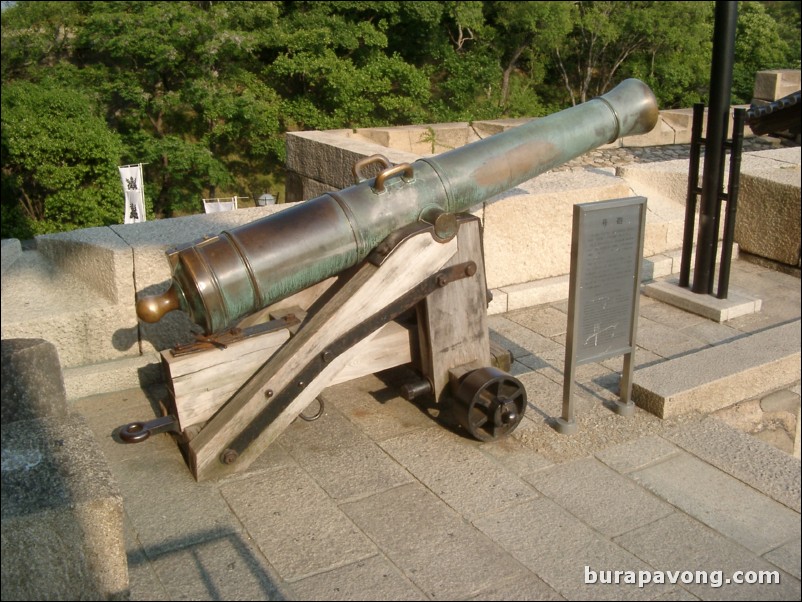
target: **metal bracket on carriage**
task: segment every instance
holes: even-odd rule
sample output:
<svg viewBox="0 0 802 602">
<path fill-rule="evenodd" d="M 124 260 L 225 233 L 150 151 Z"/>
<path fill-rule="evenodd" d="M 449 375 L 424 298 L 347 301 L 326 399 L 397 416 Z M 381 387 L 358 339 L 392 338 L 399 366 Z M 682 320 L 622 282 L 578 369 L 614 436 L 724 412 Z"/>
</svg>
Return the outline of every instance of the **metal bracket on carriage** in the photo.
<svg viewBox="0 0 802 602">
<path fill-rule="evenodd" d="M 170 350 L 171 354 L 176 357 L 216 348 L 221 350 L 236 342 L 252 337 L 258 336 L 285 328 L 296 326 L 300 324 L 300 320 L 293 312 L 264 323 L 242 328 L 235 327 L 225 331 L 208 336 L 202 335 L 196 335 L 196 342 L 177 345 Z"/>
</svg>

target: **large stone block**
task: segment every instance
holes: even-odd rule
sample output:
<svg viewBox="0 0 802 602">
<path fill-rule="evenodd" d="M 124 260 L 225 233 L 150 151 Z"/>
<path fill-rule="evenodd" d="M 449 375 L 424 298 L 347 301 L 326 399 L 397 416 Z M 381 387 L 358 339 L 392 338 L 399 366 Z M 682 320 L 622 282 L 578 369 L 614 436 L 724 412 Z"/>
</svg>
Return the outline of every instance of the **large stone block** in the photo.
<svg viewBox="0 0 802 602">
<path fill-rule="evenodd" d="M 484 138 L 507 130 L 532 121 L 532 118 L 520 118 L 516 119 L 506 119 L 494 120 L 476 121 L 472 123 L 472 127 L 476 132 L 479 137 Z"/>
<path fill-rule="evenodd" d="M 120 305 L 102 305 L 72 312 L 63 312 L 52 314 L 43 313 L 40 319 L 30 318 L 23 320 L 4 320 L 0 330 L 3 338 L 40 338 L 51 342 L 57 349 L 63 367 L 71 367 L 139 355 L 137 320 L 133 300 L 130 304 Z"/>
<path fill-rule="evenodd" d="M 654 193 L 684 205 L 687 197 L 688 179 L 688 162 L 684 160 L 675 160 L 651 163 L 633 164 L 624 165 L 616 168 L 616 175 L 624 179 L 640 194 L 644 196 L 650 196 Z"/>
<path fill-rule="evenodd" d="M 800 165 L 777 168 L 756 168 L 748 171 L 742 170 L 735 228 L 735 239 L 743 250 L 749 253 L 791 266 L 800 267 L 800 222 L 801 216 L 800 193 Z"/>
<path fill-rule="evenodd" d="M 1 392 L 0 396 L 1 420 L 3 426 L 19 420 L 28 420 L 50 416 L 66 416 L 67 412 L 65 387 L 62 376 L 59 358 L 55 346 L 50 342 L 40 339 L 5 339 L 0 342 L 0 352 Z"/>
<path fill-rule="evenodd" d="M 693 109 L 673 109 L 666 111 L 660 111 L 660 121 L 674 131 L 674 142 L 665 142 L 661 144 L 690 144 L 693 136 Z M 708 113 L 706 107 L 702 119 L 702 127 L 701 136 L 707 135 L 707 125 Z M 733 111 L 730 109 L 730 116 L 727 122 L 727 136 L 732 137 L 732 125 Z M 749 136 L 751 133 L 748 128 L 744 132 L 744 136 Z M 627 144 L 627 146 L 636 146 L 633 144 Z"/>
<path fill-rule="evenodd" d="M 373 128 L 358 130 L 359 134 L 382 146 L 422 156 L 437 154 L 460 147 L 480 139 L 480 137 L 468 123 L 440 123 L 430 125 L 404 126 L 388 128 Z"/>
<path fill-rule="evenodd" d="M 52 342 L 57 348 L 62 365 L 73 365 L 84 362 L 87 357 L 110 358 L 139 352 L 130 349 L 136 341 L 128 342 L 118 350 L 115 346 L 119 340 L 118 332 L 137 327 L 135 315 L 130 311 L 133 288 L 130 282 L 132 269 L 128 267 L 128 287 L 131 291 L 124 305 L 115 305 L 99 288 L 91 287 L 86 280 L 91 278 L 102 279 L 102 274 L 82 276 L 62 268 L 37 250 L 25 251 L 3 276 L 2 297 L 2 338 L 39 338 Z M 73 244 L 68 243 L 63 254 L 69 254 Z M 112 295 L 110 286 L 106 292 Z M 112 272 L 110 279 L 115 278 Z"/>
<path fill-rule="evenodd" d="M 693 116 L 693 108 L 686 108 L 684 109 L 677 109 L 661 111 L 660 116 L 661 121 L 668 127 L 672 129 L 674 134 L 674 140 L 673 144 L 685 144 L 690 143 L 692 134 Z M 703 129 L 707 124 L 703 123 Z"/>
<path fill-rule="evenodd" d="M 672 126 L 659 118 L 654 128 L 650 131 L 640 135 L 624 137 L 621 141 L 621 146 L 634 147 L 654 146 L 672 144 L 676 142 L 675 130 Z"/>
<path fill-rule="evenodd" d="M 108 227 L 98 227 L 36 237 L 36 250 L 61 271 L 82 280 L 94 294 L 114 304 L 130 301 L 133 297 L 133 284 L 131 278 L 133 267 L 130 247 Z"/>
<path fill-rule="evenodd" d="M 380 145 L 359 141 L 352 141 L 348 145 L 349 139 L 334 132 L 300 132 L 287 135 L 287 155 L 286 168 L 310 179 L 329 184 L 338 190 L 354 184 L 354 177 L 351 170 L 356 162 L 373 154 L 386 154 L 387 148 Z"/>
<path fill-rule="evenodd" d="M 304 200 L 304 177 L 291 170 L 285 170 L 285 198 L 288 203 L 294 203 Z"/>
<path fill-rule="evenodd" d="M 418 155 L 379 144 L 363 135 L 344 130 L 335 131 L 297 132 L 288 133 L 286 141 L 287 153 L 286 168 L 300 175 L 329 185 L 338 190 L 354 184 L 353 167 L 357 161 L 376 154 L 381 154 L 394 164 L 416 161 Z"/>
<path fill-rule="evenodd" d="M 79 416 L 63 416 L 2 423 L 2 557 L 2 600 L 119 600 L 128 598 L 128 568 L 123 536 L 123 501 L 111 472 L 85 419 Z"/>
<path fill-rule="evenodd" d="M 288 203 L 299 202 L 312 199 L 331 191 L 335 191 L 334 187 L 329 185 L 301 175 L 294 172 L 287 172 L 285 175 L 285 194 Z"/>
<path fill-rule="evenodd" d="M 496 197 L 485 204 L 483 210 L 485 258 L 488 288 L 498 288 L 561 275 L 569 273 L 573 211 L 573 204 L 632 196 L 630 189 L 624 181 L 608 174 L 588 171 L 584 172 L 544 174 Z"/>
<path fill-rule="evenodd" d="M 761 71 L 756 74 L 753 95 L 755 99 L 769 101 L 773 101 L 793 93 L 800 89 L 800 70 L 786 69 L 780 69 L 776 70 L 771 70 Z"/>
</svg>

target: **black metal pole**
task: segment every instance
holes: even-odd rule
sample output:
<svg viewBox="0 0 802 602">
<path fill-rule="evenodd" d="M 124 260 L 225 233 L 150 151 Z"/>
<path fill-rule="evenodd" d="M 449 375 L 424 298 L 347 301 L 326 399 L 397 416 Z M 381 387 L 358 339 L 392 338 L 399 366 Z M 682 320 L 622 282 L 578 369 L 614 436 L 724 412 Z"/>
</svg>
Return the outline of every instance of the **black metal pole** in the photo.
<svg viewBox="0 0 802 602">
<path fill-rule="evenodd" d="M 696 293 L 709 294 L 711 290 L 712 274 L 714 267 L 711 259 L 714 255 L 718 237 L 717 206 L 719 202 L 722 162 L 730 108 L 737 14 L 737 1 L 726 1 L 718 0 L 715 5 L 715 21 L 710 83 L 710 100 L 707 126 L 701 200 L 694 275 L 692 290 Z"/>
<path fill-rule="evenodd" d="M 700 154 L 704 139 L 703 135 L 704 103 L 696 103 L 693 107 L 693 114 L 689 163 L 689 173 L 686 197 L 686 207 L 679 279 L 678 285 L 685 288 L 689 287 L 691 261 L 692 257 L 698 196 L 700 192 L 699 179 Z"/>
<path fill-rule="evenodd" d="M 743 141 L 743 134 L 746 110 L 741 108 L 734 111 L 732 140 L 730 152 L 729 179 L 726 201 L 727 201 L 724 228 L 717 294 L 718 299 L 726 299 L 728 295 L 728 290 L 733 243 L 740 181 L 740 169 Z"/>
<path fill-rule="evenodd" d="M 718 180 L 716 184 L 716 189 L 718 192 L 718 198 L 715 204 L 715 210 L 714 221 L 715 241 L 710 250 L 710 255 L 708 260 L 710 267 L 707 289 L 712 295 L 714 290 L 715 270 L 717 259 L 718 236 L 721 231 L 721 217 L 722 203 L 726 198 L 724 186 L 724 180 L 726 168 L 726 151 L 730 146 L 727 136 L 729 114 L 726 115 L 723 127 L 725 138 L 722 142 L 722 151 L 720 157 L 721 164 L 718 173 Z"/>
</svg>

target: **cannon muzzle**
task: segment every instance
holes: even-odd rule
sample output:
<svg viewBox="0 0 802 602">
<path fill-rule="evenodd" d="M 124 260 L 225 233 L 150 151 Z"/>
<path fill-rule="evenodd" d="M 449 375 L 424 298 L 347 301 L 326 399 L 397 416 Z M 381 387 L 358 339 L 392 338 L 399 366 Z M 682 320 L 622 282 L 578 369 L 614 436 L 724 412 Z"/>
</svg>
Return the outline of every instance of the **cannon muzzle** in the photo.
<svg viewBox="0 0 802 602">
<path fill-rule="evenodd" d="M 342 190 L 325 194 L 261 219 L 167 253 L 173 272 L 172 286 L 163 294 L 139 300 L 136 313 L 145 322 L 156 322 L 168 311 L 182 309 L 209 334 L 220 332 L 253 313 L 359 263 L 392 232 L 420 220 L 443 224 L 454 223 L 444 217 L 466 210 L 536 176 L 616 139 L 648 132 L 657 124 L 658 108 L 653 92 L 641 81 L 629 78 L 601 97 L 439 155 L 396 166 L 388 165 L 378 176 Z"/>
</svg>

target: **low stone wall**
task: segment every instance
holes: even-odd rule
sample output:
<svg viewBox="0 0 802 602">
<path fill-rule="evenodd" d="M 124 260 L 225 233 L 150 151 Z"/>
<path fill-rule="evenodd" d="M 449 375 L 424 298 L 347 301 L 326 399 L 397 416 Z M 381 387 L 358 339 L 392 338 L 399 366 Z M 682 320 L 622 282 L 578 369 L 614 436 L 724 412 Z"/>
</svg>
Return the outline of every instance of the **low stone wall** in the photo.
<svg viewBox="0 0 802 602">
<path fill-rule="evenodd" d="M 800 204 L 800 192 L 802 181 L 800 166 L 801 155 L 799 147 L 789 147 L 744 154 L 741 166 L 734 239 L 742 251 L 777 264 L 794 268 L 800 268 L 800 222 L 802 215 Z M 678 201 L 684 200 L 687 188 L 688 162 L 679 160 L 658 163 L 630 165 L 619 168 L 618 173 L 647 196 L 663 194 Z"/>
<path fill-rule="evenodd" d="M 2 338 L 43 338 L 55 344 L 68 377 L 68 398 L 91 394 L 82 384 L 90 381 L 87 367 L 93 366 L 108 379 L 117 378 L 105 362 L 127 360 L 126 374 L 118 375 L 129 386 L 136 386 L 138 374 L 146 365 L 137 361 L 146 357 L 149 364 L 158 363 L 158 351 L 191 341 L 198 330 L 183 312 L 171 312 L 155 325 L 138 321 L 134 306 L 139 297 L 161 293 L 170 285 L 171 271 L 165 253 L 169 248 L 199 240 L 290 207 L 286 204 L 227 212 L 84 230 L 37 237 L 37 250 L 13 254 L 14 260 L 3 274 L 2 299 Z M 498 289 L 567 274 L 570 258 L 572 205 L 578 203 L 625 197 L 639 194 L 624 180 L 609 170 L 545 174 L 477 207 L 474 212 L 483 220 L 488 287 Z M 677 248 L 676 235 L 681 229 L 682 209 L 655 200 L 648 221 L 646 256 L 663 253 Z M 501 305 L 495 311 L 506 311 L 507 305 Z M 69 374 L 83 370 L 75 379 Z"/>
<path fill-rule="evenodd" d="M 54 343 L 63 367 L 68 399 L 143 385 L 160 380 L 159 351 L 193 340 L 198 329 L 183 312 L 171 312 L 156 324 L 140 323 L 135 312 L 136 299 L 165 291 L 172 275 L 164 253 L 170 248 L 199 240 L 286 209 L 293 203 L 92 229 L 37 237 L 35 250 L 23 250 L 19 241 L 2 241 L 2 338 L 40 338 Z M 494 296 L 488 312 L 497 313 L 566 297 L 570 259 L 572 208 L 574 204 L 633 196 L 648 197 L 643 278 L 657 278 L 676 272 L 684 225 L 687 160 L 660 161 L 615 167 L 578 167 L 572 162 L 518 186 L 471 209 L 483 222 L 487 282 Z M 527 120 L 502 120 L 400 127 L 289 133 L 287 137 L 287 200 L 303 200 L 353 185 L 356 162 L 379 153 L 393 163 L 412 163 L 423 156 L 440 153 L 520 125 Z M 799 148 L 744 154 L 736 240 L 745 252 L 799 268 Z M 661 111 L 658 125 L 649 134 L 621 139 L 601 148 L 610 152 L 668 144 L 670 148 L 690 141 L 692 110 Z M 775 94 L 784 91 L 775 78 Z M 369 167 L 362 177 L 373 177 Z"/>
<path fill-rule="evenodd" d="M 11 339 L 0 343 L 0 363 L 2 370 L 2 553 L 2 600 L 124 600 L 129 598 L 128 570 L 123 531 L 123 499 L 108 464 L 84 418 L 69 414 L 58 356 L 52 344 L 40 339 Z"/>
<path fill-rule="evenodd" d="M 56 347 L 63 368 L 68 400 L 102 392 L 146 385 L 161 378 L 158 351 L 194 339 L 193 325 L 183 312 L 173 312 L 156 325 L 143 324 L 136 316 L 135 305 L 138 297 L 163 292 L 169 284 L 172 274 L 165 255 L 167 249 L 209 236 L 284 209 L 286 204 L 221 213 L 81 230 L 37 237 L 35 250 L 22 251 L 19 241 L 2 241 L 2 339 L 37 338 L 49 341 Z"/>
<path fill-rule="evenodd" d="M 329 191 L 342 189 L 355 183 L 352 168 L 356 162 L 375 154 L 382 154 L 394 164 L 411 163 L 423 157 L 442 153 L 518 126 L 530 119 L 499 120 L 346 130 L 291 132 L 287 134 L 286 199 L 291 202 L 308 200 Z M 691 141 L 693 109 L 677 109 L 661 111 L 655 129 L 645 134 L 621 138 L 609 144 L 601 146 L 598 150 L 608 150 L 686 144 Z M 368 173 L 368 178 L 377 175 Z M 706 129 L 706 118 L 702 125 Z"/>
<path fill-rule="evenodd" d="M 743 251 L 784 265 L 798 268 L 802 267 L 800 258 L 802 207 L 800 192 L 801 175 L 799 160 L 799 149 L 788 149 L 784 151 L 769 151 L 762 153 L 758 160 L 753 161 L 742 169 L 738 200 L 735 239 Z"/>
<path fill-rule="evenodd" d="M 161 379 L 159 351 L 192 340 L 197 329 L 183 312 L 171 312 L 157 324 L 142 324 L 135 315 L 136 298 L 165 291 L 172 276 L 164 251 L 286 209 L 292 205 L 285 204 L 227 212 L 76 231 L 37 238 L 37 250 L 22 251 L 17 240 L 3 243 L 2 338 L 42 338 L 56 345 L 64 371 L 68 399 L 144 385 Z M 473 212 L 483 220 L 487 282 L 495 297 L 489 309 L 490 314 L 566 298 L 570 259 L 572 207 L 575 203 L 642 195 L 648 198 L 643 278 L 656 278 L 676 272 L 684 222 L 684 197 L 687 186 L 687 160 L 627 165 L 617 169 L 579 169 L 546 173 L 476 207 Z M 787 148 L 744 155 L 737 240 L 748 252 L 799 265 L 799 149 Z M 339 161 L 343 170 L 355 149 L 329 147 L 329 170 Z M 765 216 L 783 206 L 782 223 L 776 223 Z M 315 136 L 308 134 L 302 138 L 308 142 Z"/>
</svg>

